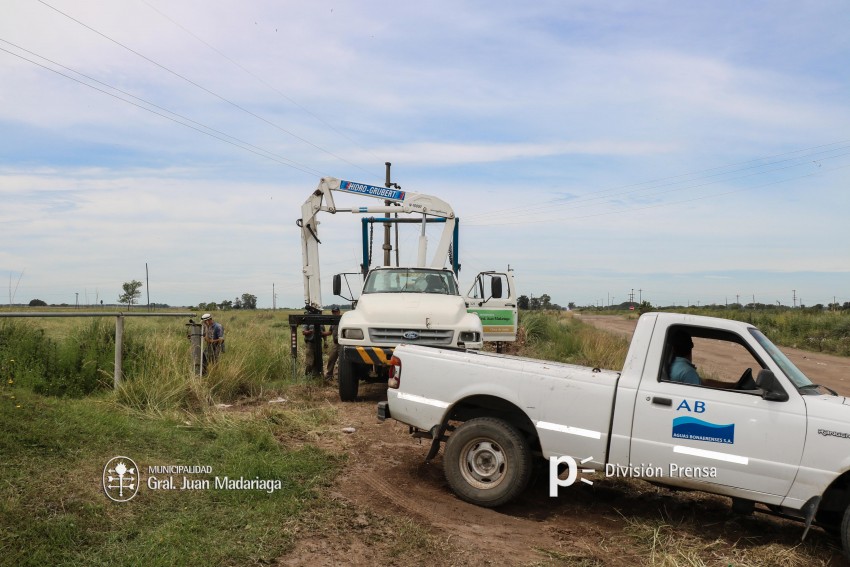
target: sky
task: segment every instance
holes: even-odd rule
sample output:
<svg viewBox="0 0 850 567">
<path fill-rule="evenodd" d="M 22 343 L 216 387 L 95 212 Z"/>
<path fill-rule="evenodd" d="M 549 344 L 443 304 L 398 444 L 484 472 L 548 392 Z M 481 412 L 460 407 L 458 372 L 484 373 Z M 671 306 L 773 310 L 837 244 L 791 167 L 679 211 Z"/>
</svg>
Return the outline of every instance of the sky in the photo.
<svg viewBox="0 0 850 567">
<path fill-rule="evenodd" d="M 429 2 L 242 0 L 3 0 L 0 22 L 0 258 L 0 303 L 115 304 L 125 281 L 143 280 L 141 301 L 185 306 L 255 294 L 260 308 L 303 306 L 299 208 L 325 176 L 383 186 L 386 162 L 392 162 L 392 180 L 408 191 L 433 195 L 450 203 L 460 221 L 460 287 L 467 290 L 478 271 L 513 269 L 520 295 L 547 295 L 557 304 L 601 305 L 639 298 L 657 305 L 748 303 L 812 304 L 850 301 L 850 90 L 848 2 L 618 1 L 438 1 Z M 319 216 L 324 304 L 337 302 L 330 289 L 333 273 L 356 272 L 361 261 L 360 216 L 340 213 Z M 400 237 L 402 264 L 416 259 L 416 233 L 406 226 Z M 379 200 L 340 196 L 339 206 L 380 205 Z M 433 247 L 440 229 L 427 231 Z"/>
</svg>

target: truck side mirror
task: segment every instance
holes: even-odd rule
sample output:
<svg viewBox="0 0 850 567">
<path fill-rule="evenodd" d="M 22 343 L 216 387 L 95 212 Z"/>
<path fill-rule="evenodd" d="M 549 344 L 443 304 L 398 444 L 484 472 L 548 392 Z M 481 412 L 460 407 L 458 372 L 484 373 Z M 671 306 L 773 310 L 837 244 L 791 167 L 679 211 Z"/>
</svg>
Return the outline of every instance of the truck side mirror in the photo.
<svg viewBox="0 0 850 567">
<path fill-rule="evenodd" d="M 491 298 L 495 298 L 498 299 L 502 297 L 502 282 L 501 278 L 495 277 L 491 279 Z"/>
<path fill-rule="evenodd" d="M 337 274 L 333 276 L 333 294 L 339 296 L 341 293 L 341 274 Z"/>
<path fill-rule="evenodd" d="M 786 401 L 790 398 L 781 385 L 772 371 L 768 369 L 762 369 L 759 373 L 756 382 L 757 386 L 764 391 L 762 393 L 762 398 L 768 401 L 778 401 L 782 402 Z"/>
</svg>

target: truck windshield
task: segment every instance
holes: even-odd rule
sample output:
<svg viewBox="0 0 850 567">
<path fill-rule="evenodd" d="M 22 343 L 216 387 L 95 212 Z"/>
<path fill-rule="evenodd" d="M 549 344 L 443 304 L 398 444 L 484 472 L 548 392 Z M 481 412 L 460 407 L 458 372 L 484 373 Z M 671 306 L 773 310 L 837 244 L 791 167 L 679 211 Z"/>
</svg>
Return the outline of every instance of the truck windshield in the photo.
<svg viewBox="0 0 850 567">
<path fill-rule="evenodd" d="M 758 330 L 754 328 L 749 328 L 750 332 L 756 340 L 767 352 L 773 360 L 782 370 L 798 389 L 812 385 L 812 383 L 784 354 L 764 335 Z"/>
<path fill-rule="evenodd" d="M 443 270 L 413 269 L 400 268 L 398 269 L 386 269 L 376 270 L 370 273 L 364 286 L 363 293 L 428 293 L 450 295 L 459 295 L 453 273 Z"/>
</svg>

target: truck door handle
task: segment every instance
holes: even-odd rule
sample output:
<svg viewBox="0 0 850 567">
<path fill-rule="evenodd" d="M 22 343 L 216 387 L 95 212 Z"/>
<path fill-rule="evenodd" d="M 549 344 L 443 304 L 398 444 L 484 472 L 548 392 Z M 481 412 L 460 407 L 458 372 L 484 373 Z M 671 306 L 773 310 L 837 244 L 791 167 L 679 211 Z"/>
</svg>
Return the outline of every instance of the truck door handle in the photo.
<svg viewBox="0 0 850 567">
<path fill-rule="evenodd" d="M 655 404 L 667 406 L 672 406 L 672 399 L 667 398 L 655 397 L 656 396 L 652 397 L 652 403 Z"/>
</svg>

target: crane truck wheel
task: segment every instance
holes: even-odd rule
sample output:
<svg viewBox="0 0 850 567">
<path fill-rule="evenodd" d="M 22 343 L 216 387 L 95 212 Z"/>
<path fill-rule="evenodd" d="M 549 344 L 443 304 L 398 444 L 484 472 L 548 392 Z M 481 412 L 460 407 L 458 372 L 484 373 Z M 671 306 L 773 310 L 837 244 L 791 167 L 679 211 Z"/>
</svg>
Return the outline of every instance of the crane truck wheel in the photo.
<svg viewBox="0 0 850 567">
<path fill-rule="evenodd" d="M 840 529 L 841 542 L 844 556 L 850 561 L 850 506 L 849 504 L 844 514 Z"/>
<path fill-rule="evenodd" d="M 527 442 L 517 428 L 502 419 L 484 417 L 468 420 L 451 434 L 446 444 L 444 462 L 444 470 L 447 481 L 451 488 L 461 499 L 483 507 L 495 507 L 508 503 L 524 491 L 528 484 L 532 473 L 531 453 Z"/>
<path fill-rule="evenodd" d="M 358 393 L 359 385 L 359 375 L 356 370 L 355 365 L 343 355 L 339 361 L 339 381 L 338 385 L 340 400 L 344 402 L 355 401 Z"/>
</svg>

